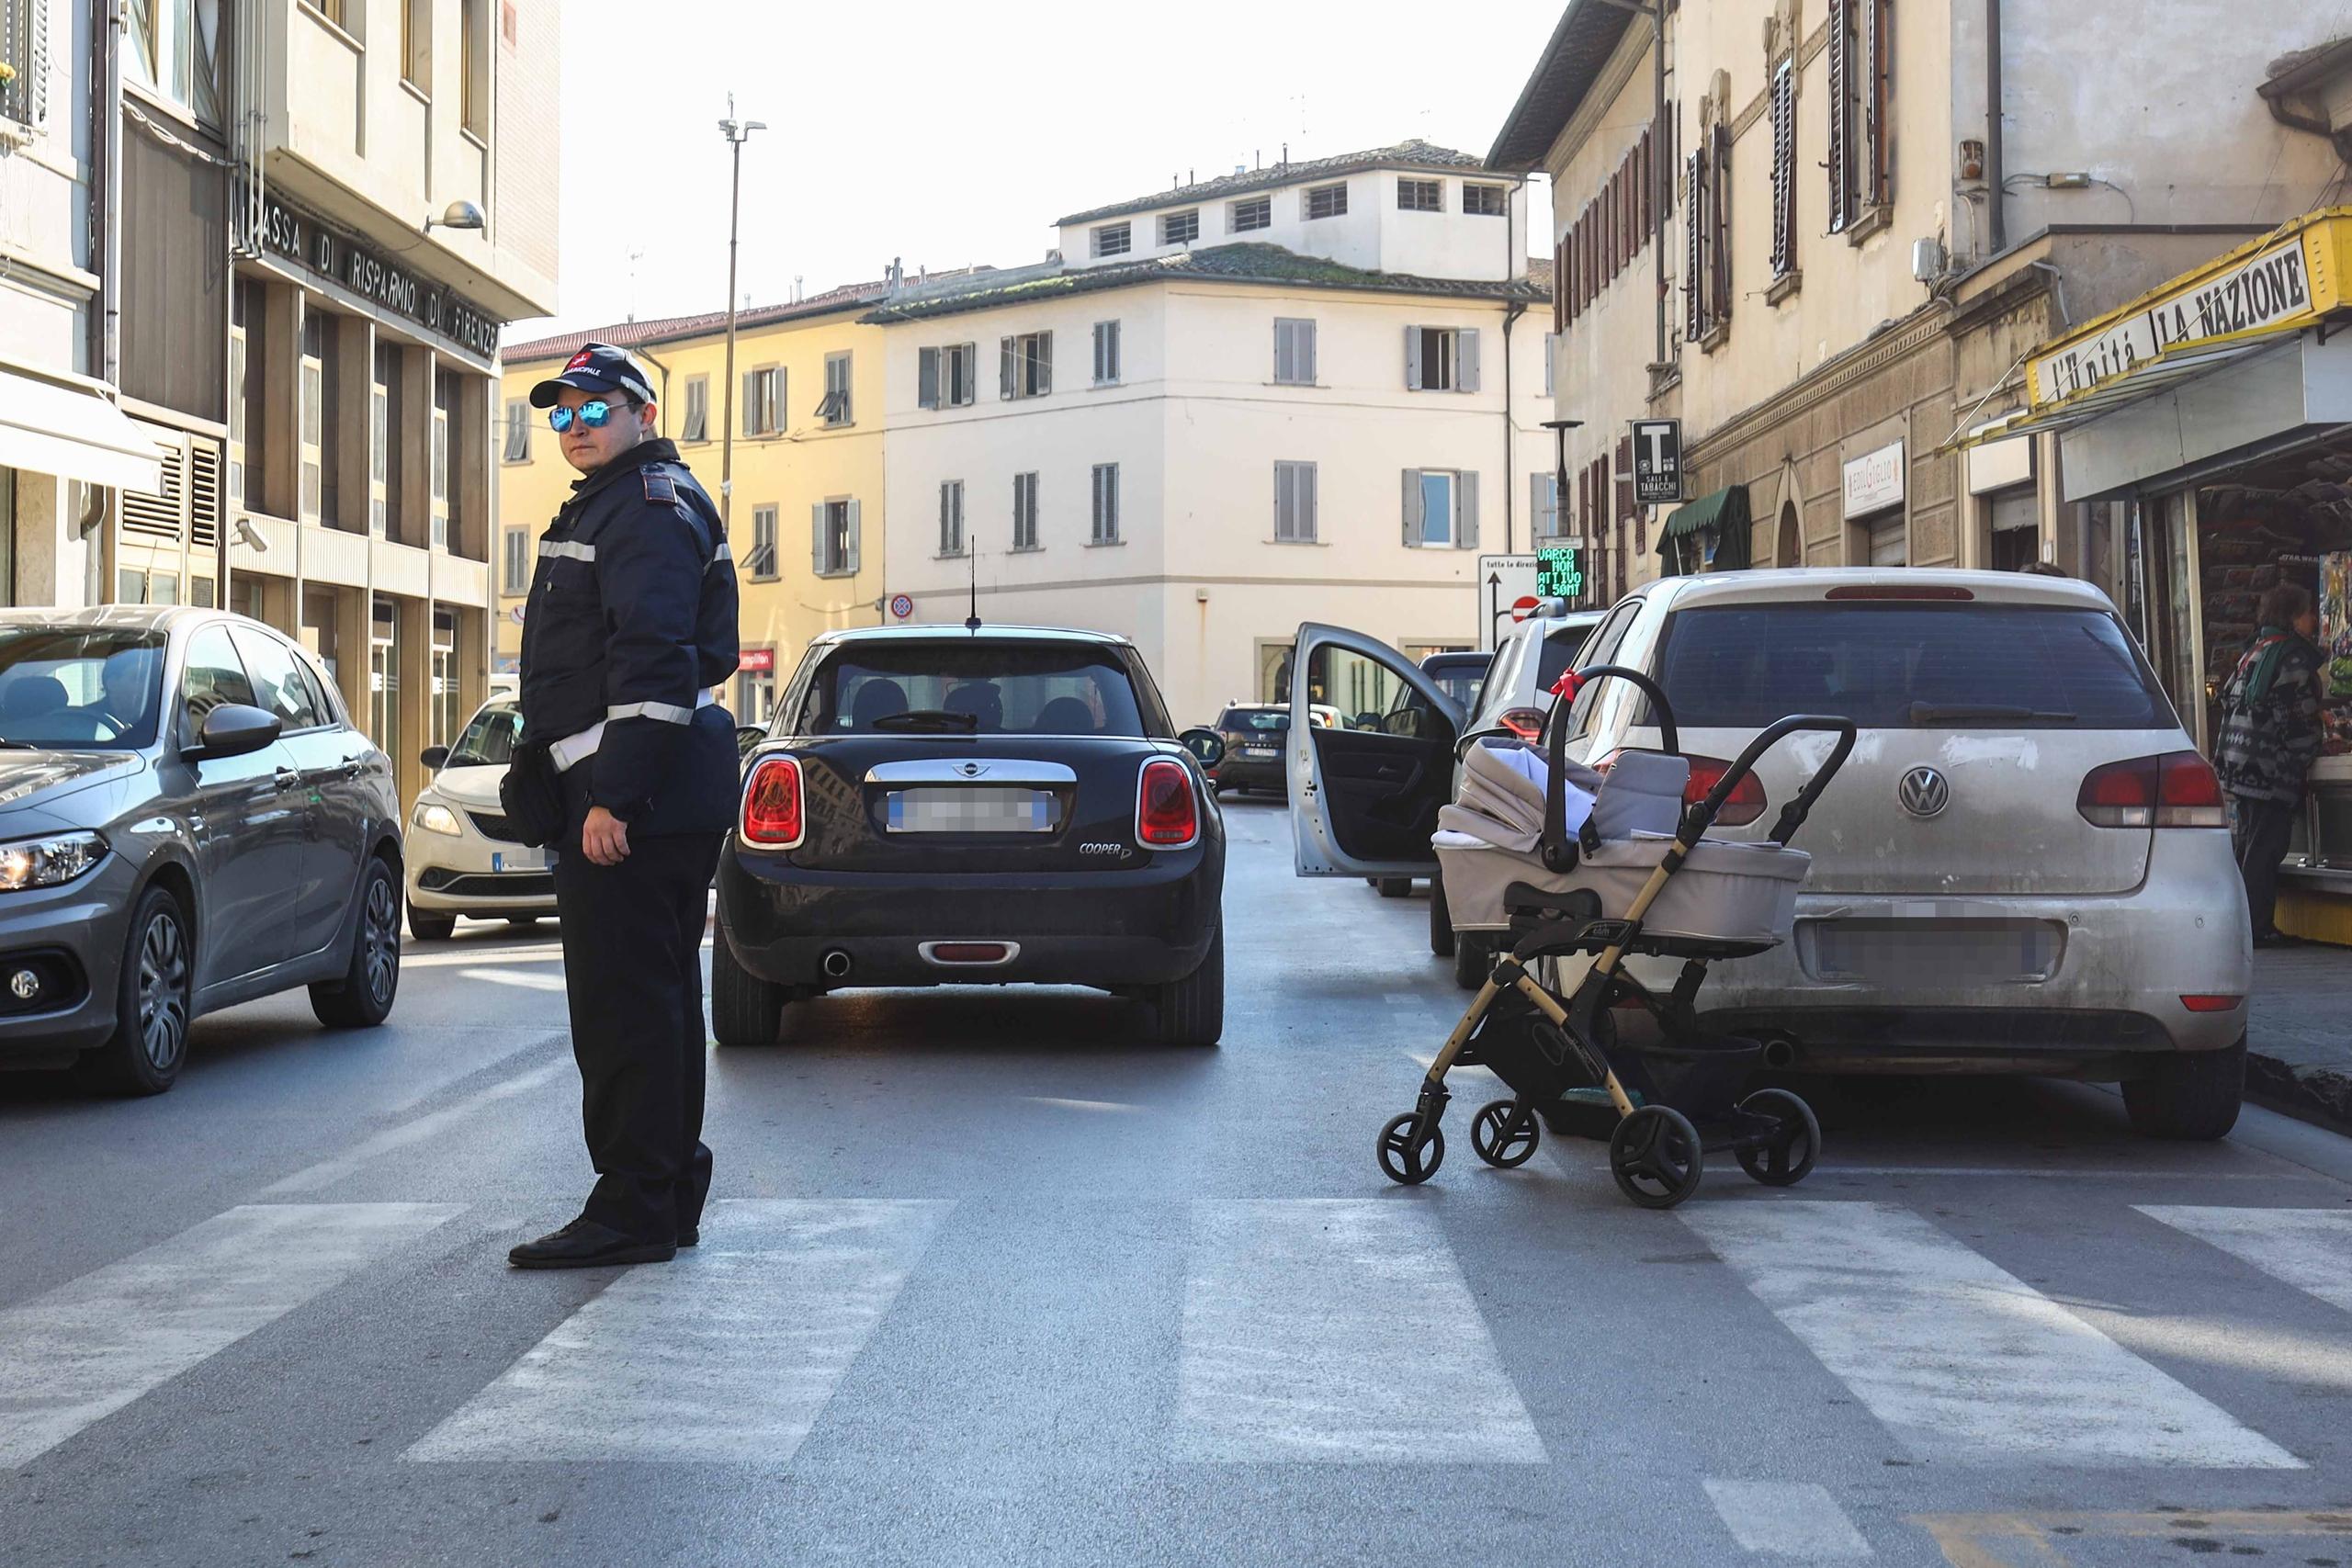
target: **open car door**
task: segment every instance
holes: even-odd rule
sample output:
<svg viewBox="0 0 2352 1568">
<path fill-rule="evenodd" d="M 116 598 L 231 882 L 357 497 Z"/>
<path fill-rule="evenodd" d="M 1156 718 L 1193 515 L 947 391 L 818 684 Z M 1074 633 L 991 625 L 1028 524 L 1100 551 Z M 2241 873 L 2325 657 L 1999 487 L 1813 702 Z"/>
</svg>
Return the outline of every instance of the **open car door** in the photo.
<svg viewBox="0 0 2352 1568">
<path fill-rule="evenodd" d="M 1402 653 L 1378 640 L 1352 631 L 1311 623 L 1300 626 L 1292 659 L 1285 756 L 1297 874 L 1303 876 L 1429 877 L 1436 867 L 1430 840 L 1439 807 L 1453 797 L 1455 742 L 1465 718 L 1459 705 Z M 1339 723 L 1301 722 L 1301 716 L 1337 708 Z"/>
</svg>

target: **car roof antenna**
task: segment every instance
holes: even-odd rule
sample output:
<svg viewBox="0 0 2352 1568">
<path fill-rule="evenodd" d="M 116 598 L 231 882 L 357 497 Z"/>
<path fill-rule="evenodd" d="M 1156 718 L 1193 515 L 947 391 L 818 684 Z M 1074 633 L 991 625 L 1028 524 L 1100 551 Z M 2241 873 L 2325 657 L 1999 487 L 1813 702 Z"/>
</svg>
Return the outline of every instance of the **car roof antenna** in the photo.
<svg viewBox="0 0 2352 1568">
<path fill-rule="evenodd" d="M 977 595 L 977 538 L 967 538 L 967 567 L 969 588 L 969 611 L 965 624 L 967 631 L 976 633 L 981 627 L 982 622 L 978 613 Z"/>
</svg>

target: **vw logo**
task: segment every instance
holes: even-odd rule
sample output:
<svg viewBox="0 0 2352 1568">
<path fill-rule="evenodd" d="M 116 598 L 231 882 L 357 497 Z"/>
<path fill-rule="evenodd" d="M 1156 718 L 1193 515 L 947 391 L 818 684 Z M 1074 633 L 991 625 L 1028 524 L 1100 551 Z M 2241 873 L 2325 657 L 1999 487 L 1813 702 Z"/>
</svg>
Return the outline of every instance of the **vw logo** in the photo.
<svg viewBox="0 0 2352 1568">
<path fill-rule="evenodd" d="M 1933 767 L 1921 766 L 1913 769 L 1904 775 L 1898 785 L 1898 802 L 1908 814 L 1922 819 L 1932 818 L 1945 810 L 1951 801 L 1948 779 Z"/>
<path fill-rule="evenodd" d="M 986 764 L 975 761 L 967 761 L 958 765 L 957 771 L 964 776 L 967 778 L 977 777 L 986 770 Z"/>
</svg>

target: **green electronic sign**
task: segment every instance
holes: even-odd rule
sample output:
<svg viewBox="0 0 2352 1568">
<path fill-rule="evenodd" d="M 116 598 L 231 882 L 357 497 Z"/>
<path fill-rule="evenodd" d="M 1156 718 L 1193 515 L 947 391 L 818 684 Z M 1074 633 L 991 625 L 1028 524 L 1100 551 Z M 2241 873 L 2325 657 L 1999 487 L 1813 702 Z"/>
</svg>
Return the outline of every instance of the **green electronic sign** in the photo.
<svg viewBox="0 0 2352 1568">
<path fill-rule="evenodd" d="M 1585 577 L 1577 559 L 1577 551 L 1575 547 L 1555 547 L 1537 550 L 1536 595 L 1541 597 L 1577 598 L 1583 591 Z"/>
</svg>

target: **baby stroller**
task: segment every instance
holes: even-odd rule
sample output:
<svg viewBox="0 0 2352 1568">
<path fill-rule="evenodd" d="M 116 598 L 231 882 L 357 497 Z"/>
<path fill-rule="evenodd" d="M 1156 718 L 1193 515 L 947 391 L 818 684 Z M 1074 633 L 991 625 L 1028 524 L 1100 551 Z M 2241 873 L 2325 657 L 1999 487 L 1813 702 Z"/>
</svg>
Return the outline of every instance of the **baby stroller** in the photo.
<svg viewBox="0 0 2352 1568">
<path fill-rule="evenodd" d="M 1711 963 L 1758 953 L 1788 939 L 1809 857 L 1787 845 L 1855 744 L 1851 720 L 1792 715 L 1762 730 L 1698 803 L 1683 806 L 1689 773 L 1668 699 L 1645 675 L 1609 664 L 1577 672 L 1577 683 L 1613 678 L 1635 684 L 1653 705 L 1665 751 L 1624 751 L 1605 776 L 1565 760 L 1566 724 L 1555 702 L 1545 756 L 1481 739 L 1468 749 L 1459 802 L 1442 809 L 1434 844 L 1455 927 L 1509 933 L 1510 946 L 1428 1070 L 1416 1108 L 1386 1122 L 1376 1144 L 1380 1168 L 1399 1184 L 1425 1181 L 1442 1162 L 1446 1075 L 1453 1066 L 1487 1066 L 1515 1092 L 1481 1109 L 1473 1120 L 1473 1148 L 1488 1166 L 1516 1168 L 1535 1153 L 1543 1122 L 1609 1140 L 1611 1171 L 1623 1194 L 1644 1208 L 1672 1208 L 1698 1189 L 1706 1151 L 1729 1149 L 1755 1179 L 1791 1186 L 1809 1173 L 1821 1144 L 1818 1123 L 1800 1096 L 1776 1088 L 1733 1099 L 1762 1055 L 1759 1042 L 1702 1033 L 1693 1003 Z M 1801 730 L 1834 734 L 1834 748 L 1759 842 L 1709 840 L 1704 835 L 1762 754 Z M 1629 953 L 1683 959 L 1672 991 L 1661 998 L 1623 970 Z M 1530 968 L 1542 959 L 1599 954 L 1567 997 L 1555 995 Z M 1620 1048 L 1611 1010 L 1628 1004 L 1648 1012 L 1659 1027 L 1656 1043 Z"/>
</svg>

